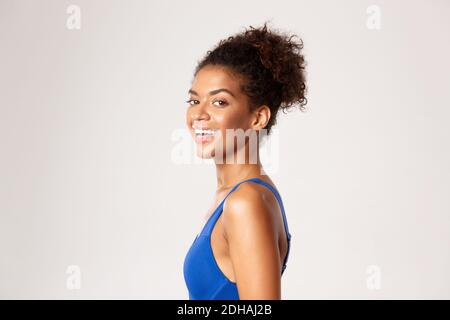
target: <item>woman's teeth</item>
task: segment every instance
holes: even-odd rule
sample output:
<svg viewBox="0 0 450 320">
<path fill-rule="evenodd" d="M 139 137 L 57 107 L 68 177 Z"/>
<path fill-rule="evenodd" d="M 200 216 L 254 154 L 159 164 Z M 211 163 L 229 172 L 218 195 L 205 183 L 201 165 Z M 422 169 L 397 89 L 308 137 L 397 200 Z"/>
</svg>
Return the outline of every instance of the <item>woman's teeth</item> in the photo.
<svg viewBox="0 0 450 320">
<path fill-rule="evenodd" d="M 213 141 L 213 140 L 215 136 L 215 131 L 217 131 L 218 130 L 206 129 L 194 129 L 195 135 L 195 139 L 197 143 L 207 143 Z"/>
<path fill-rule="evenodd" d="M 208 135 L 214 135 L 214 130 L 206 129 L 207 130 L 203 129 L 195 129 L 195 134 Z"/>
</svg>

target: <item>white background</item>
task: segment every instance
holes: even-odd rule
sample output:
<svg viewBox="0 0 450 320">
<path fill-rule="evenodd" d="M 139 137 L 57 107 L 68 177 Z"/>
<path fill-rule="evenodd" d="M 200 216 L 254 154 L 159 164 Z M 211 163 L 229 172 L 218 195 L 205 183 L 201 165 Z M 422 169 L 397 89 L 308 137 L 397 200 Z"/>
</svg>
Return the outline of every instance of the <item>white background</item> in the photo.
<svg viewBox="0 0 450 320">
<path fill-rule="evenodd" d="M 271 176 L 282 195 L 292 237 L 292 249 L 282 281 L 283 299 L 346 298 L 372 299 L 411 298 L 450 298 L 450 128 L 450 75 L 450 2 L 446 1 L 198 1 L 0 1 L 0 298 L 105 298 L 188 299 L 182 271 L 184 257 L 212 200 L 215 188 L 215 168 L 208 164 L 175 164 L 171 155 L 175 143 L 171 133 L 184 128 L 187 95 L 196 62 L 222 38 L 270 19 L 270 26 L 299 35 L 304 41 L 308 75 L 308 112 L 295 111 L 279 117 L 279 169 Z M 81 30 L 67 29 L 67 7 L 73 3 L 81 8 Z M 72 264 L 81 269 L 81 289 L 69 290 L 67 269 Z M 367 27 L 369 5 L 377 5 L 381 11 L 381 28 L 373 30 Z M 373 290 L 366 284 L 372 278 L 366 269 L 373 264 L 379 269 L 380 288 Z"/>
</svg>

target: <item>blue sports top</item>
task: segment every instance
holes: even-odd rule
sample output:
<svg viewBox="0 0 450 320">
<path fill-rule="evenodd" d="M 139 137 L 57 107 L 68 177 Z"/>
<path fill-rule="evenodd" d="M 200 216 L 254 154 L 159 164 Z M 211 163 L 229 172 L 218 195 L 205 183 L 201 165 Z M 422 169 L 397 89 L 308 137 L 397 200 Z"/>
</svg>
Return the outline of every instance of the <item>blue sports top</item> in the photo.
<svg viewBox="0 0 450 320">
<path fill-rule="evenodd" d="M 220 269 L 214 257 L 211 245 L 211 234 L 214 226 L 223 211 L 223 206 L 226 199 L 240 184 L 250 181 L 266 186 L 274 193 L 281 209 L 285 230 L 287 237 L 287 251 L 281 271 L 281 276 L 285 270 L 290 250 L 290 244 L 291 236 L 288 227 L 282 200 L 277 190 L 270 184 L 258 178 L 253 178 L 243 181 L 234 186 L 211 215 L 201 231 L 194 240 L 185 258 L 183 267 L 184 277 L 188 290 L 190 300 L 240 300 L 236 283 L 229 280 Z"/>
</svg>

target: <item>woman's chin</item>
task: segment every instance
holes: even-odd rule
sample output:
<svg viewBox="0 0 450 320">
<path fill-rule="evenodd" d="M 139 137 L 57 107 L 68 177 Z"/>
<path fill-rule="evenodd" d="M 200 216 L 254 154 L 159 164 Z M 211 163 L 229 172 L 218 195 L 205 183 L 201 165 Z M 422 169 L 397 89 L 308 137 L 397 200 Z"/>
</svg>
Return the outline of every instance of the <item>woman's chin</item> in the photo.
<svg viewBox="0 0 450 320">
<path fill-rule="evenodd" d="M 201 145 L 197 145 L 196 149 L 196 153 L 199 158 L 205 159 L 209 159 L 214 158 L 215 154 L 214 149 L 214 147 L 205 146 Z"/>
</svg>

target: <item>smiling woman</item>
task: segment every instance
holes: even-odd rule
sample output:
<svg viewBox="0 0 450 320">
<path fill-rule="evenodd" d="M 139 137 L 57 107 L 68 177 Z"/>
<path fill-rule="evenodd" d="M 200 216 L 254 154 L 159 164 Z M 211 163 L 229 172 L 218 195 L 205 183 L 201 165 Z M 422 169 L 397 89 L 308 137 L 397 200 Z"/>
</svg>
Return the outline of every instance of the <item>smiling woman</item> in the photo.
<svg viewBox="0 0 450 320">
<path fill-rule="evenodd" d="M 281 299 L 281 276 L 285 270 L 290 250 L 291 237 L 281 197 L 274 183 L 264 172 L 259 156 L 260 133 L 264 131 L 268 134 L 275 123 L 278 111 L 297 105 L 303 111 L 306 103 L 305 62 L 301 51 L 304 43 L 293 41 L 295 36 L 269 30 L 266 23 L 261 27 L 249 29 L 223 40 L 199 62 L 195 70 L 191 87 L 188 92 L 186 123 L 197 145 L 197 156 L 204 158 L 215 158 L 217 187 L 213 205 L 207 212 L 205 225 L 193 242 L 184 260 L 184 275 L 190 299 Z M 237 152 L 244 152 L 243 161 L 234 162 Z M 256 148 L 252 142 L 256 140 Z"/>
</svg>

